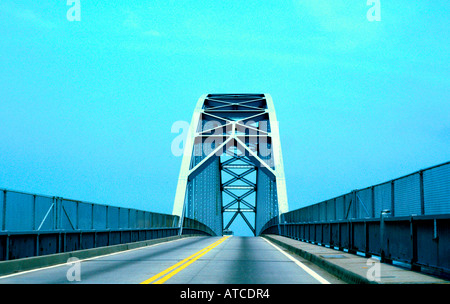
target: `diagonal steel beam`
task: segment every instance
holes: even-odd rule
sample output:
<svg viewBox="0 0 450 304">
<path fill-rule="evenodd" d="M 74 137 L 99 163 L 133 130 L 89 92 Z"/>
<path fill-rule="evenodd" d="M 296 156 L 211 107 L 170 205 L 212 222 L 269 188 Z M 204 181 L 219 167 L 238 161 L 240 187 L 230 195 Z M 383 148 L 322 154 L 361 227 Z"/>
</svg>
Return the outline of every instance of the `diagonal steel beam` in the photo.
<svg viewBox="0 0 450 304">
<path fill-rule="evenodd" d="M 235 213 L 232 217 L 228 223 L 225 227 L 224 230 L 227 230 L 233 222 L 237 216 L 239 212 L 235 212 Z"/>
<path fill-rule="evenodd" d="M 239 213 L 246 223 L 254 235 L 256 235 L 255 230 L 244 214 L 242 211 L 239 211 Z"/>
</svg>

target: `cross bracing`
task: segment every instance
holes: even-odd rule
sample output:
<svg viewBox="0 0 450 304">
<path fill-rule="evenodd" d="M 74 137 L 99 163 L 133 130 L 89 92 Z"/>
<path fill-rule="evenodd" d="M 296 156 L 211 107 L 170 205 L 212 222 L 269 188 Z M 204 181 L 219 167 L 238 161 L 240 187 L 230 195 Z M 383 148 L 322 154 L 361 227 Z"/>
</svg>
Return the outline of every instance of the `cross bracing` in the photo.
<svg viewBox="0 0 450 304">
<path fill-rule="evenodd" d="M 207 225 L 219 235 L 231 226 L 236 217 L 241 216 L 255 236 L 259 234 L 263 225 L 272 218 L 288 211 L 285 181 L 278 126 L 271 96 L 267 94 L 205 94 L 198 101 L 192 119 L 185 146 L 174 205 L 173 214 L 180 216 L 180 226 L 185 216 L 195 219 Z M 233 214 L 230 220 L 225 224 L 223 215 L 228 212 Z M 246 217 L 248 213 L 254 214 L 254 224 Z"/>
</svg>

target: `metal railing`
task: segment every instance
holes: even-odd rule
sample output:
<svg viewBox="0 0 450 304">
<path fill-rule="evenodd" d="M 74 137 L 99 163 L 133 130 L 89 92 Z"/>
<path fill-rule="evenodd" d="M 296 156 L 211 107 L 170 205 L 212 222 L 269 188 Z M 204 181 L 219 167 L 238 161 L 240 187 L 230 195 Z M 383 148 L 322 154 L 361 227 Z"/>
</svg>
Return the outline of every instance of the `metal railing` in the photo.
<svg viewBox="0 0 450 304">
<path fill-rule="evenodd" d="M 265 224 L 261 234 L 278 234 L 304 241 L 370 255 L 380 256 L 382 261 L 388 262 L 397 261 L 409 263 L 413 269 L 418 269 L 423 266 L 432 268 L 446 275 L 450 275 L 450 161 L 430 168 L 424 169 L 390 181 L 348 193 L 319 203 L 285 213 L 279 217 L 275 217 Z"/>
<path fill-rule="evenodd" d="M 52 196 L 33 194 L 3 189 L 0 189 L 0 260 L 6 260 L 99 247 L 153 239 L 178 235 L 180 232 L 179 217 L 174 215 L 157 213 L 134 209 L 92 203 Z M 192 219 L 184 218 L 182 234 L 216 235 L 211 229 L 202 223 Z"/>
</svg>

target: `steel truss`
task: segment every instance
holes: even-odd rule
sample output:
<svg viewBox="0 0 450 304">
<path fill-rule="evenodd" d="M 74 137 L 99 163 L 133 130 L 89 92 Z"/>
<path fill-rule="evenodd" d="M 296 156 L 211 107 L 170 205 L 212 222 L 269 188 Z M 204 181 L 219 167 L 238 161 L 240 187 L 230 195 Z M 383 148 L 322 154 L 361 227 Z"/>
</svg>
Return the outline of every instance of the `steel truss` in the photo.
<svg viewBox="0 0 450 304">
<path fill-rule="evenodd" d="M 185 145 L 173 210 L 173 214 L 180 216 L 180 227 L 182 227 L 184 216 L 200 221 L 210 227 L 219 236 L 224 229 L 228 229 L 238 215 L 242 217 L 254 235 L 259 235 L 264 224 L 272 218 L 288 211 L 284 172 L 278 127 L 272 99 L 269 94 L 204 94 L 198 101 L 193 115 Z M 233 212 L 231 219 L 224 227 L 223 216 L 224 212 Z M 256 218 L 253 226 L 243 212 L 254 213 Z"/>
</svg>

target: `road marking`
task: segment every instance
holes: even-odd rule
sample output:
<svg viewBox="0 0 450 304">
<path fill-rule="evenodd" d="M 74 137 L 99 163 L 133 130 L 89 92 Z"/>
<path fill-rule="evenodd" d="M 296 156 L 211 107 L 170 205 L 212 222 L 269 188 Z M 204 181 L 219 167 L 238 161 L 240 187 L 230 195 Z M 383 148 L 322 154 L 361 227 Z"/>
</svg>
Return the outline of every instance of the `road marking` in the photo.
<svg viewBox="0 0 450 304">
<path fill-rule="evenodd" d="M 324 284 L 330 284 L 330 282 L 329 282 L 314 271 L 293 257 L 271 242 L 265 238 L 263 238 L 263 239 L 279 251 L 291 260 L 309 274 L 321 283 Z"/>
<path fill-rule="evenodd" d="M 93 257 L 84 259 L 80 259 L 79 262 L 82 262 L 96 259 L 110 256 L 118 254 L 130 252 L 143 249 L 174 242 L 189 239 L 187 238 L 180 238 L 173 240 L 159 243 L 141 247 L 130 249 L 125 250 L 112 253 Z M 38 271 L 69 265 L 66 262 L 58 264 L 29 270 L 28 270 L 15 273 L 2 276 L 0 276 L 0 280 L 2 279 L 20 275 Z M 73 251 L 71 257 L 76 257 L 76 251 Z"/>
<path fill-rule="evenodd" d="M 224 241 L 231 236 L 224 236 L 217 241 L 202 249 L 193 254 L 163 271 L 140 283 L 141 284 L 162 284 L 165 282 L 177 273 L 184 269 L 204 255 Z"/>
<path fill-rule="evenodd" d="M 164 275 L 173 270 L 176 268 L 202 252 L 208 249 L 212 246 L 219 242 L 222 239 L 219 239 L 219 240 L 211 244 L 197 252 L 193 254 L 179 262 L 161 272 L 142 282 L 139 284 L 148 284 Z"/>
<path fill-rule="evenodd" d="M 162 284 L 173 276 L 180 271 L 184 269 L 194 262 L 217 246 L 228 238 L 230 236 L 225 236 L 227 237 L 222 238 L 218 243 L 211 247 L 207 249 L 207 250 L 196 256 L 192 259 L 190 260 L 186 263 L 182 265 L 164 277 L 153 283 L 154 284 Z"/>
</svg>

